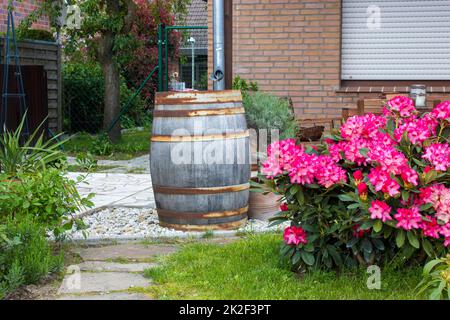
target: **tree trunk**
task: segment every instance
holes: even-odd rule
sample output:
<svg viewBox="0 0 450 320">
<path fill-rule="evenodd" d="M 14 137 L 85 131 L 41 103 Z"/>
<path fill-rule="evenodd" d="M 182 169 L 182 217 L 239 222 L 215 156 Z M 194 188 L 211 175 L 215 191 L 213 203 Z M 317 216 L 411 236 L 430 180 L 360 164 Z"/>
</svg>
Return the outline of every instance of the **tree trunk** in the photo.
<svg viewBox="0 0 450 320">
<path fill-rule="evenodd" d="M 114 35 L 108 33 L 103 36 L 99 43 L 98 53 L 100 62 L 101 62 L 104 75 L 104 104 L 105 102 L 103 125 L 104 130 L 108 130 L 112 122 L 116 120 L 120 113 L 120 76 L 118 67 L 114 61 L 112 51 Z M 120 119 L 108 134 L 112 142 L 117 142 L 121 137 L 121 132 Z"/>
<path fill-rule="evenodd" d="M 105 98 L 104 121 L 103 126 L 105 130 L 109 130 L 108 129 L 114 120 L 119 116 L 120 112 L 120 80 L 119 71 L 116 65 L 112 59 L 109 59 L 102 64 L 103 68 L 105 83 Z M 112 142 L 117 142 L 121 137 L 121 133 L 120 118 L 116 124 L 108 134 Z"/>
</svg>

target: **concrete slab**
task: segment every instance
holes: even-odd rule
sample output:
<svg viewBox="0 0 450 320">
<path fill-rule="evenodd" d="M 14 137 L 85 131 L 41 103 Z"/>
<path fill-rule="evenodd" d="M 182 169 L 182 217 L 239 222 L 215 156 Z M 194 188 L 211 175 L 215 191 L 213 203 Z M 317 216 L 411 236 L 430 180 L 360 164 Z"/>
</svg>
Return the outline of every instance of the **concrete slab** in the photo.
<svg viewBox="0 0 450 320">
<path fill-rule="evenodd" d="M 70 295 L 58 297 L 57 300 L 153 300 L 153 299 L 146 295 L 137 293 L 117 292 L 115 293 L 104 294 L 92 295 Z"/>
<path fill-rule="evenodd" d="M 150 285 L 151 281 L 138 274 L 117 272 L 78 272 L 70 275 L 66 275 L 58 291 L 58 295 L 67 294 L 87 293 L 100 292 L 107 293 L 113 291 L 127 290 L 133 287 L 146 287 Z"/>
<path fill-rule="evenodd" d="M 158 264 L 150 263 L 119 263 L 99 261 L 88 261 L 78 264 L 81 271 L 108 272 L 142 272 L 146 269 L 151 268 L 156 266 Z"/>
<path fill-rule="evenodd" d="M 114 259 L 127 259 L 136 261 L 148 258 L 151 258 L 158 255 L 164 255 L 173 253 L 177 251 L 177 246 L 171 245 L 152 245 L 130 244 L 120 244 L 118 245 L 100 247 L 76 248 L 73 251 L 80 255 L 84 261 L 93 260 L 98 261 L 102 261 Z"/>
</svg>

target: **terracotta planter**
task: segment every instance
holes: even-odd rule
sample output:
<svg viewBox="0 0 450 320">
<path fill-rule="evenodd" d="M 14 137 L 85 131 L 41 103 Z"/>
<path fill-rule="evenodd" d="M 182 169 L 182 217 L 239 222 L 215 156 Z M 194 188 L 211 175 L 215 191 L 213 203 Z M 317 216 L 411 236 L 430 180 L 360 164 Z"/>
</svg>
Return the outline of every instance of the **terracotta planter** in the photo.
<svg viewBox="0 0 450 320">
<path fill-rule="evenodd" d="M 257 192 L 250 192 L 249 203 L 249 207 L 248 214 L 249 218 L 261 220 L 266 221 L 270 218 L 276 213 L 280 211 L 279 207 L 280 205 L 281 196 L 273 193 L 266 193 L 268 194 Z"/>
</svg>

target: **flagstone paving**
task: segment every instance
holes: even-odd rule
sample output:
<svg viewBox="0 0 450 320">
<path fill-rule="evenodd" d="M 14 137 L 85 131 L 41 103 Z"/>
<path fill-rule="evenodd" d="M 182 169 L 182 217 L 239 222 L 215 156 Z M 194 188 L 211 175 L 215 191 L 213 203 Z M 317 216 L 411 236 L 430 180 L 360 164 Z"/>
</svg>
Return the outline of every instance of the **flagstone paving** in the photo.
<svg viewBox="0 0 450 320">
<path fill-rule="evenodd" d="M 77 213 L 81 214 L 87 211 L 90 211 L 105 207 L 122 207 L 145 208 L 156 208 L 153 192 L 151 178 L 150 174 L 135 174 L 113 173 L 89 173 L 83 182 L 77 184 L 77 188 L 81 196 L 86 196 L 92 193 L 96 195 L 90 200 L 94 203 L 94 208 L 86 208 L 82 209 Z M 75 181 L 78 176 L 87 174 L 73 172 L 69 172 L 67 176 Z"/>
<path fill-rule="evenodd" d="M 116 292 L 114 293 L 91 295 L 87 294 L 83 295 L 69 295 L 57 298 L 57 300 L 152 300 L 150 297 L 144 294 L 134 293 L 120 292 Z"/>
<path fill-rule="evenodd" d="M 74 273 L 66 276 L 61 286 L 58 291 L 59 295 L 65 294 L 88 293 L 108 293 L 112 291 L 121 291 L 136 287 L 148 287 L 152 282 L 139 274 L 124 272 L 81 272 L 79 273 Z"/>
<path fill-rule="evenodd" d="M 85 261 L 93 260 L 98 261 L 112 260 L 125 259 L 133 261 L 137 261 L 149 259 L 156 256 L 173 253 L 177 250 L 177 246 L 173 245 L 152 245 L 130 244 L 121 244 L 119 245 L 114 245 L 98 247 L 79 248 L 74 250 L 75 253 L 79 254 L 81 258 Z"/>
<path fill-rule="evenodd" d="M 159 256 L 174 253 L 178 249 L 177 245 L 163 244 L 148 245 L 136 244 L 124 244 L 94 247 L 81 247 L 73 248 L 72 252 L 78 254 L 83 261 L 79 264 L 68 266 L 67 272 L 57 293 L 54 299 L 61 300 L 151 300 L 151 297 L 144 294 L 128 291 L 134 288 L 145 288 L 153 284 L 151 280 L 143 276 L 143 270 L 157 266 L 157 263 L 141 262 L 136 261 L 154 260 Z"/>
<path fill-rule="evenodd" d="M 151 268 L 157 265 L 154 263 L 117 263 L 113 262 L 95 261 L 86 261 L 78 265 L 81 271 L 94 271 L 98 272 L 102 271 L 117 272 L 142 272 L 146 269 Z"/>
</svg>

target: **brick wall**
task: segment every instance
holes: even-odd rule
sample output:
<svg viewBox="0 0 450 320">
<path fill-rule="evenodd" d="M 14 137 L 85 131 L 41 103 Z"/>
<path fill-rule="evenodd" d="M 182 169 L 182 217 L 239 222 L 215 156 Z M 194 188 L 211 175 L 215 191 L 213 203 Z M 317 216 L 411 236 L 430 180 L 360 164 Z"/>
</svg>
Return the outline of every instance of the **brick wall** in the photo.
<svg viewBox="0 0 450 320">
<path fill-rule="evenodd" d="M 14 1 L 14 9 L 15 7 L 14 15 L 15 21 L 17 26 L 23 18 L 27 17 L 28 15 L 39 7 L 43 0 L 23 0 L 23 2 Z M 8 0 L 0 0 L 0 32 L 5 32 L 7 24 L 7 10 Z M 34 25 L 33 23 L 33 28 L 37 29 L 41 29 L 48 30 L 49 28 L 49 22 L 47 17 L 41 17 Z"/>
<path fill-rule="evenodd" d="M 341 0 L 309 0 L 305 1 L 291 0 L 233 0 L 233 73 L 247 79 L 257 81 L 261 90 L 272 92 L 280 96 L 288 96 L 292 99 L 297 118 L 312 118 L 341 115 L 342 107 L 355 107 L 358 97 L 377 97 L 380 93 L 337 93 L 340 86 L 340 50 Z M 212 70 L 212 1 L 208 1 L 208 16 L 210 57 L 209 66 L 210 74 Z"/>
</svg>

